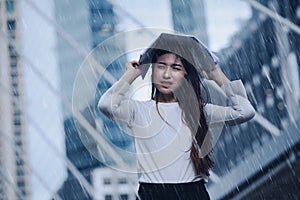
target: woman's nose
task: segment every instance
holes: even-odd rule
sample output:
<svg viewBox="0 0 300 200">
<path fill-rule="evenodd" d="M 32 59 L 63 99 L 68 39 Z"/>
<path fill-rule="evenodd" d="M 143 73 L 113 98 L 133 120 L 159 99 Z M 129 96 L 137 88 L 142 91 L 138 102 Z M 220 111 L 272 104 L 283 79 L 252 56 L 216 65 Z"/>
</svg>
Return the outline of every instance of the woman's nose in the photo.
<svg viewBox="0 0 300 200">
<path fill-rule="evenodd" d="M 167 79 L 171 77 L 171 72 L 170 67 L 167 67 L 164 72 L 163 77 Z"/>
</svg>

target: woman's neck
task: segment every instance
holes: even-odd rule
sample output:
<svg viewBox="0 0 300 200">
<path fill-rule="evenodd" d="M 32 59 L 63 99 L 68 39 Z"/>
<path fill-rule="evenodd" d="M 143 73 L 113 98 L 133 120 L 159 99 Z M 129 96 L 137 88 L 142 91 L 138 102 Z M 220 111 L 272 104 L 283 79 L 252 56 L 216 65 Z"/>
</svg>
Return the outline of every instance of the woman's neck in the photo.
<svg viewBox="0 0 300 200">
<path fill-rule="evenodd" d="M 157 96 L 153 98 L 155 99 L 153 100 L 157 100 L 159 102 L 168 103 L 177 102 L 177 98 L 172 94 L 164 95 L 166 94 L 157 94 Z"/>
</svg>

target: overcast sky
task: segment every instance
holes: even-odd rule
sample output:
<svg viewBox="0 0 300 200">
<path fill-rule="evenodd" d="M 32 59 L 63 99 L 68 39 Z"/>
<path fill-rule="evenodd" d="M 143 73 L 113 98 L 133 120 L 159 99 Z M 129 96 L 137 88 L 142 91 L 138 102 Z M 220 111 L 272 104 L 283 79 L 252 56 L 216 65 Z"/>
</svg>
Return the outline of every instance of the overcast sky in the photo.
<svg viewBox="0 0 300 200">
<path fill-rule="evenodd" d="M 229 44 L 229 39 L 239 28 L 240 24 L 251 16 L 251 10 L 248 4 L 240 0 L 204 0 L 206 10 L 208 33 L 210 42 L 209 46 L 213 51 L 217 51 Z M 170 8 L 170 0 L 130 0 L 130 4 L 124 0 L 115 0 L 114 2 L 127 12 L 143 25 L 147 27 L 172 29 L 172 18 Z M 119 26 L 120 30 L 131 30 L 141 28 L 141 25 L 136 23 L 133 19 L 125 15 L 120 9 L 116 9 L 116 12 L 119 17 L 120 26 Z"/>
</svg>

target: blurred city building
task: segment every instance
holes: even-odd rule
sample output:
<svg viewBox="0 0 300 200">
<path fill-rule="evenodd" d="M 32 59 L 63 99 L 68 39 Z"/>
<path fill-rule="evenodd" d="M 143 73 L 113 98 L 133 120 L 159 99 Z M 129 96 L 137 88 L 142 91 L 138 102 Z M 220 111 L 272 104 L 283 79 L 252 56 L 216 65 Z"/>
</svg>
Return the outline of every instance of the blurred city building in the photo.
<svg viewBox="0 0 300 200">
<path fill-rule="evenodd" d="M 62 0 L 63 1 L 57 0 L 55 2 L 55 14 L 57 23 L 63 28 L 66 33 L 70 35 L 78 44 L 81 48 L 88 52 L 92 49 L 92 38 L 90 26 L 90 5 L 88 0 L 83 1 L 79 1 L 75 3 L 70 1 Z M 80 54 L 79 50 L 74 47 L 70 42 L 60 35 L 58 35 L 57 40 L 57 53 L 59 65 L 61 76 L 61 89 L 62 93 L 66 96 L 68 101 L 72 103 L 72 95 L 74 83 L 77 73 L 85 57 Z M 64 106 L 64 116 L 67 117 L 71 115 L 72 111 Z M 77 88 L 82 90 L 79 92 L 84 96 L 86 93 L 84 88 Z"/>
<path fill-rule="evenodd" d="M 170 1 L 171 5 L 173 24 L 174 31 L 181 33 L 183 33 L 196 36 L 199 40 L 200 40 L 207 46 L 209 46 L 209 40 L 207 32 L 206 17 L 206 13 L 205 4 L 203 0 L 192 0 L 188 1 L 176 0 L 172 0 Z"/>
<path fill-rule="evenodd" d="M 8 0 L 0 0 L 0 30 L 1 34 L 0 41 L 0 86 L 1 90 L 0 101 L 0 199 L 30 199 L 31 195 L 31 190 L 29 182 L 28 157 L 26 136 L 27 138 L 24 98 L 24 84 L 22 59 L 17 52 L 17 50 L 22 45 L 20 33 L 20 18 L 19 5 L 18 1 Z"/>
<path fill-rule="evenodd" d="M 136 194 L 138 185 L 137 181 L 137 177 L 136 174 L 131 174 L 120 172 L 110 168 L 98 168 L 93 171 L 93 183 L 95 194 L 95 200 L 111 200 L 116 199 L 123 200 L 136 199 Z"/>
<path fill-rule="evenodd" d="M 299 187 L 299 181 L 295 175 L 299 170 L 299 113 L 299 57 L 299 35 L 260 11 L 253 9 L 253 16 L 231 42 L 231 46 L 219 52 L 221 60 L 221 66 L 231 79 L 240 78 L 245 84 L 246 90 L 250 100 L 257 111 L 256 117 L 251 121 L 236 127 L 226 127 L 223 132 L 214 150 L 216 165 L 213 169 L 211 178 L 207 186 L 213 199 L 237 199 L 274 198 L 284 194 L 287 198 L 296 199 L 294 195 Z M 57 20 L 76 40 L 80 41 L 87 50 L 91 50 L 115 32 L 116 19 L 114 14 L 112 5 L 105 1 L 88 1 L 74 5 L 68 1 L 57 1 Z M 65 125 L 67 156 L 90 183 L 97 179 L 93 177 L 92 171 L 99 167 L 104 167 L 104 164 L 97 160 L 86 147 L 96 152 L 100 146 L 92 139 L 87 139 L 84 144 L 78 132 L 80 128 L 80 121 L 72 117 L 70 110 L 65 113 Z M 174 29 L 178 32 L 195 35 L 208 45 L 208 40 L 206 30 L 203 1 L 171 1 Z M 100 96 L 112 83 L 101 79 L 98 84 L 98 89 L 94 98 L 81 110 L 82 115 L 87 119 L 91 126 L 117 146 L 129 148 L 131 143 L 131 138 L 126 136 L 115 124 L 107 119 L 94 109 L 95 103 Z M 62 39 L 59 43 L 60 49 L 62 74 L 67 74 L 70 69 L 70 77 L 64 76 L 62 82 L 70 99 L 72 95 L 73 81 L 81 63 L 85 60 L 77 51 Z M 277 0 L 279 1 L 258 1 L 283 16 L 299 26 L 299 4 L 297 0 L 289 1 Z M 86 192 L 78 179 L 69 172 L 69 176 L 59 192 L 60 196 L 64 199 L 91 199 L 91 195 Z M 124 65 L 125 57 L 118 59 L 113 63 L 105 63 L 106 55 L 123 46 L 119 44 L 110 46 L 109 51 L 100 48 L 95 54 L 98 59 L 117 80 L 121 73 L 119 65 Z M 82 27 L 83 34 L 75 36 L 76 31 Z M 80 88 L 84 97 L 87 88 Z M 191 16 L 192 13 L 199 13 L 204 16 Z M 93 187 L 97 192 L 101 192 L 97 185 Z M 102 179 L 102 183 L 108 181 L 107 177 Z M 101 118 L 100 122 L 94 121 L 97 117 Z M 106 172 L 103 173 L 100 177 L 105 177 Z M 113 196 L 106 196 L 107 200 Z M 105 197 L 106 193 L 100 193 Z"/>
<path fill-rule="evenodd" d="M 225 73 L 229 75 L 231 79 L 242 79 L 251 102 L 257 112 L 256 117 L 249 122 L 238 126 L 225 128 L 214 150 L 216 165 L 212 170 L 219 178 L 209 183 L 208 188 L 213 199 L 299 199 L 300 179 L 296 176 L 300 169 L 300 140 L 299 127 L 300 123 L 299 112 L 299 62 L 299 45 L 300 35 L 278 21 L 278 17 L 274 19 L 262 11 L 253 8 L 253 16 L 233 38 L 229 47 L 218 52 L 222 59 L 220 64 Z M 300 26 L 300 17 L 299 13 L 300 5 L 298 0 L 284 1 L 280 0 L 270 1 L 259 1 L 260 5 L 268 8 L 296 25 Z"/>
<path fill-rule="evenodd" d="M 97 131 L 100 135 L 108 141 L 119 147 L 126 148 L 132 144 L 132 139 L 122 132 L 118 126 L 99 112 L 96 109 L 97 102 L 101 94 L 113 84 L 104 78 L 100 79 L 94 92 L 94 97 L 88 94 L 93 87 L 86 84 L 84 80 L 78 80 L 78 73 L 84 66 L 82 65 L 87 58 L 91 56 L 117 80 L 123 72 L 126 61 L 126 55 L 118 57 L 112 59 L 110 55 L 115 54 L 125 49 L 123 41 L 114 41 L 104 48 L 97 46 L 116 33 L 116 25 L 117 19 L 112 6 L 107 0 L 90 0 L 75 2 L 57 0 L 55 2 L 57 21 L 72 38 L 77 41 L 79 46 L 83 47 L 87 53 L 84 57 L 81 52 L 63 38 L 59 37 L 58 45 L 59 63 L 61 70 L 61 83 L 63 93 L 67 95 L 70 102 L 75 99 L 84 99 L 85 103 L 78 108 L 82 115 L 93 129 Z M 65 114 L 64 127 L 66 136 L 65 140 L 67 157 L 74 165 L 87 181 L 92 185 L 92 174 L 94 170 L 100 167 L 106 167 L 106 163 L 102 163 L 97 156 L 102 146 L 92 137 L 87 129 L 81 125 L 82 122 L 72 115 L 71 110 L 65 110 Z M 88 192 L 74 174 L 68 169 L 68 177 L 57 194 L 63 199 L 92 199 L 93 195 Z M 99 79 L 101 74 L 92 70 L 90 74 L 85 74 L 87 79 L 97 76 Z M 77 80 L 77 88 L 73 87 Z M 106 160 L 110 159 L 108 154 Z M 98 189 L 98 186 L 91 186 Z M 72 90 L 77 90 L 75 94 Z"/>
</svg>

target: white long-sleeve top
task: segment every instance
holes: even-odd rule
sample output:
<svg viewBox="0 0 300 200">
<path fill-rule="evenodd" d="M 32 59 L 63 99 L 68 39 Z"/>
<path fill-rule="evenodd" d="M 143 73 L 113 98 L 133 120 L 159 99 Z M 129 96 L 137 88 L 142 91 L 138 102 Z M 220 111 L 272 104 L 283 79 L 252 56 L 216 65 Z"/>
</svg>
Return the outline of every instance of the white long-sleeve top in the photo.
<svg viewBox="0 0 300 200">
<path fill-rule="evenodd" d="M 98 106 L 101 111 L 112 120 L 125 123 L 129 126 L 135 139 L 135 143 L 139 176 L 139 182 L 156 183 L 174 183 L 191 182 L 199 179 L 199 177 L 195 177 L 194 168 L 193 164 L 190 158 L 190 150 L 192 142 L 192 135 L 190 130 L 182 119 L 182 110 L 177 102 L 167 103 L 158 103 L 158 109 L 163 118 L 160 117 L 157 111 L 155 100 L 139 101 L 125 98 L 131 84 L 121 79 L 103 94 L 99 101 Z M 255 115 L 255 111 L 248 100 L 242 81 L 238 80 L 223 85 L 222 88 L 231 103 L 229 107 L 207 104 L 204 108 L 206 119 L 209 126 L 215 123 L 226 122 L 242 123 L 250 119 Z M 203 174 L 200 178 L 207 179 Z M 164 118 L 168 124 L 163 120 Z"/>
</svg>

